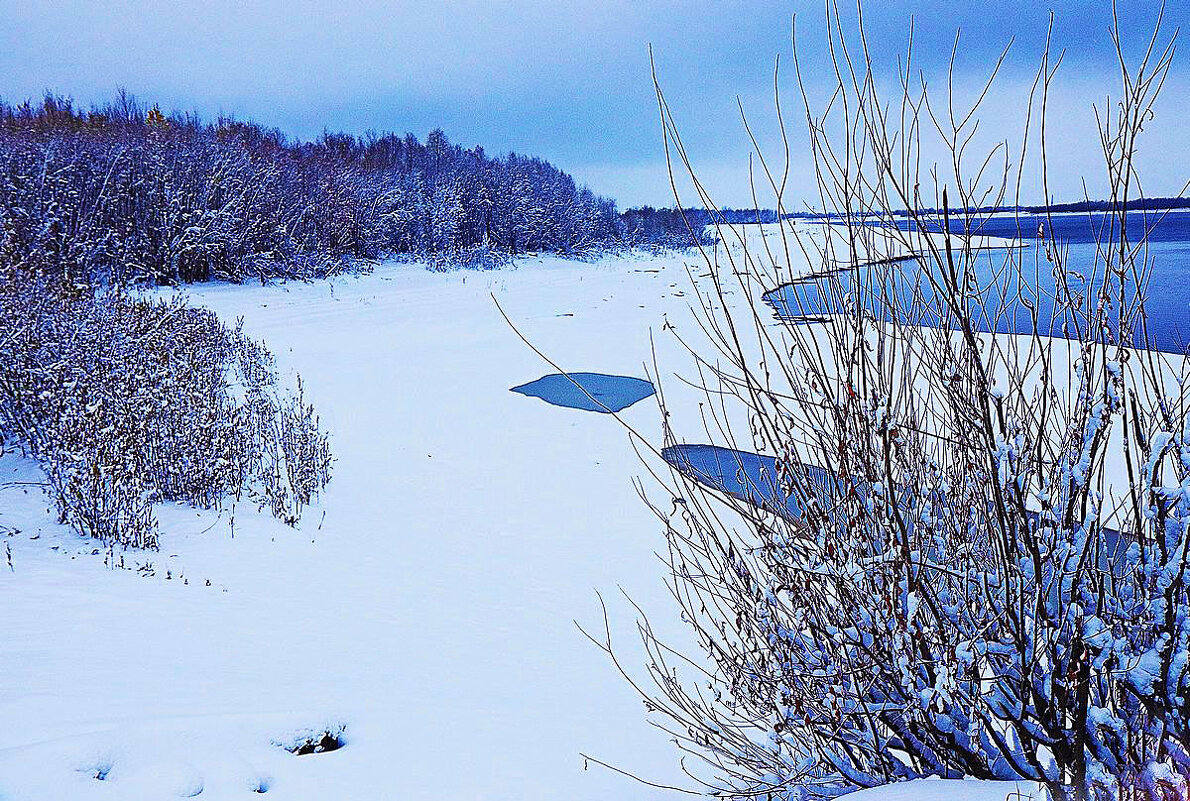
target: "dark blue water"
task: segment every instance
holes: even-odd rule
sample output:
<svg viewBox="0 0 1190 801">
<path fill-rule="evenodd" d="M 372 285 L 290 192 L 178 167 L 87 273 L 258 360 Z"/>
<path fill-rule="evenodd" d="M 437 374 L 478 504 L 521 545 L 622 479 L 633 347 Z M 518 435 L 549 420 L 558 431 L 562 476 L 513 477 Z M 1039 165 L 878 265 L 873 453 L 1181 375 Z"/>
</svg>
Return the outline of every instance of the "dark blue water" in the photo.
<svg viewBox="0 0 1190 801">
<path fill-rule="evenodd" d="M 668 446 L 662 450 L 662 457 L 673 467 L 688 477 L 704 485 L 793 521 L 802 517 L 802 505 L 798 498 L 782 489 L 778 477 L 775 457 L 706 444 Z M 829 511 L 848 489 L 845 480 L 822 468 L 802 464 L 796 468 L 801 473 L 785 483 L 817 499 L 821 510 Z M 1099 555 L 1103 565 L 1123 557 L 1130 540 L 1117 531 L 1103 527 L 1100 534 L 1101 549 Z M 911 511 L 918 499 L 908 486 L 901 489 L 901 508 Z M 950 508 L 946 497 L 934 494 L 929 498 L 935 510 Z M 1032 511 L 1027 513 L 1029 527 L 1035 530 L 1040 523 L 1040 515 Z M 869 492 L 868 484 L 862 482 L 852 485 L 862 498 Z M 907 524 L 911 533 L 916 526 L 912 517 Z"/>
<path fill-rule="evenodd" d="M 1103 286 L 1102 263 L 1096 264 L 1096 240 L 1112 238 L 1111 218 L 1102 214 L 1056 214 L 1050 222 L 1040 215 L 982 219 L 971 230 L 975 234 L 1024 239 L 1032 245 L 1021 253 L 1022 274 L 1004 267 L 1005 252 L 991 249 L 979 255 L 965 281 L 976 291 L 967 304 L 979 330 L 988 333 L 1041 333 L 1078 339 L 1086 331 L 1097 294 Z M 909 261 L 847 270 L 816 280 L 792 283 L 769 292 L 765 298 L 780 316 L 792 319 L 842 312 L 845 296 L 888 321 L 892 316 L 888 301 L 895 302 L 900 322 L 935 327 L 953 327 L 953 313 L 930 281 L 941 283 L 940 267 L 930 264 L 931 276 L 920 261 Z M 1190 213 L 1131 212 L 1126 223 L 1131 240 L 1148 230 L 1151 270 L 1140 285 L 1145 307 L 1145 325 L 1132 332 L 1130 344 L 1183 354 L 1190 343 Z M 1036 234 L 1044 223 L 1047 232 L 1068 248 L 1065 275 L 1056 275 Z M 1131 303 L 1136 296 L 1135 282 L 1125 293 L 1125 303 Z M 963 221 L 951 219 L 951 231 L 961 234 Z M 911 224 L 901 219 L 895 222 L 902 230 L 911 230 Z M 890 292 L 882 297 L 877 290 Z"/>
<path fill-rule="evenodd" d="M 693 444 L 662 448 L 662 457 L 681 473 L 705 485 L 789 519 L 798 519 L 802 512 L 800 501 L 781 489 L 775 457 L 711 445 Z M 824 469 L 806 465 L 799 466 L 808 482 L 796 481 L 791 483 L 812 487 L 815 495 L 823 499 L 839 491 L 839 480 Z"/>
<path fill-rule="evenodd" d="M 544 400 L 554 405 L 603 413 L 618 412 L 654 394 L 654 387 L 649 381 L 638 378 L 585 372 L 550 374 L 530 383 L 514 387 L 511 391 Z"/>
<path fill-rule="evenodd" d="M 1036 239 L 1041 226 L 1052 237 L 1069 244 L 1093 244 L 1100 241 L 1109 242 L 1118 235 L 1118 220 L 1113 216 L 1099 212 L 1054 214 L 1051 219 L 1042 214 L 1024 213 L 971 219 L 972 234 L 1031 240 Z M 1133 211 L 1127 213 L 1125 224 L 1129 240 L 1136 243 L 1147 230 L 1150 242 L 1175 242 L 1190 243 L 1190 212 Z M 952 233 L 963 234 L 967 222 L 960 217 L 951 217 L 950 228 Z M 912 223 L 898 217 L 894 223 L 903 230 L 914 230 Z M 924 226 L 927 231 L 941 231 L 942 219 Z"/>
</svg>

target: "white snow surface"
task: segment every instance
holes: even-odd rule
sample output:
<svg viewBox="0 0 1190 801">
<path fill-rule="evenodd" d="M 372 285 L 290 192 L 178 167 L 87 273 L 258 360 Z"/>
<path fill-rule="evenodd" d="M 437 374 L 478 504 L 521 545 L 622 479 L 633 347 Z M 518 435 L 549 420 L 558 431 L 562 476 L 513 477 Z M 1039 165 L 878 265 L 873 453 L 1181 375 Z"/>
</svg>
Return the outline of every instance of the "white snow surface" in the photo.
<svg viewBox="0 0 1190 801">
<path fill-rule="evenodd" d="M 633 617 L 618 587 L 658 613 L 656 623 L 680 633 L 664 594 L 660 528 L 637 495 L 631 479 L 643 471 L 627 435 L 610 416 L 557 407 L 508 391 L 553 370 L 518 339 L 495 308 L 493 293 L 519 327 L 567 368 L 643 376 L 651 329 L 660 327 L 665 309 L 683 309 L 684 261 L 675 257 L 585 264 L 543 258 L 503 271 L 434 273 L 414 265 L 382 265 L 372 275 L 315 283 L 190 288 L 188 296 L 268 342 L 285 376 L 299 371 L 332 439 L 335 474 L 325 495 L 294 531 L 243 503 L 221 513 L 161 507 L 161 551 L 116 553 L 127 569 L 110 569 L 103 548 L 56 525 L 38 488 L 36 467 L 11 453 L 0 460 L 0 533 L 11 549 L 12 569 L 0 558 L 0 796 L 4 801 L 84 799 L 245 798 L 263 785 L 271 798 L 603 799 L 661 794 L 593 764 L 585 771 L 581 751 L 659 782 L 682 782 L 671 744 L 645 720 L 643 705 L 573 621 L 597 631 L 602 623 L 596 589 L 607 594 L 621 642 L 634 646 Z M 295 756 L 272 744 L 294 731 L 344 725 L 346 746 L 331 753 Z M 657 406 L 649 399 L 622 413 L 626 420 L 660 439 Z"/>
<path fill-rule="evenodd" d="M 860 791 L 846 795 L 847 801 L 1044 801 L 1047 797 L 1039 786 L 1030 782 L 1017 782 L 962 780 L 920 779 Z"/>
<path fill-rule="evenodd" d="M 220 512 L 161 506 L 161 551 L 112 553 L 54 523 L 34 465 L 12 453 L 0 458 L 0 537 L 12 554 L 0 553 L 0 795 L 2 801 L 201 798 L 358 799 L 639 799 L 674 797 L 583 760 L 581 751 L 660 784 L 690 786 L 665 735 L 648 724 L 641 702 L 573 622 L 597 632 L 603 623 L 596 590 L 608 597 L 614 631 L 630 667 L 639 663 L 632 612 L 618 588 L 650 610 L 654 627 L 684 642 L 663 584 L 662 531 L 631 483 L 645 472 L 626 432 L 609 416 L 552 406 L 508 389 L 552 371 L 503 321 L 492 295 L 524 333 L 566 369 L 644 376 L 654 333 L 662 364 L 689 363 L 661 325 L 689 326 L 687 264 L 703 271 L 691 256 L 579 263 L 537 258 L 500 271 L 433 273 L 415 265 L 382 265 L 371 275 L 314 283 L 190 288 L 188 297 L 267 341 L 285 377 L 299 371 L 332 439 L 336 461 L 331 485 L 294 531 L 244 503 Z M 1001 801 L 1016 785 L 937 782 L 896 786 L 855 796 L 857 801 L 948 798 Z M 659 445 L 662 429 L 655 403 L 646 399 L 621 416 Z M 297 757 L 280 746 L 341 728 L 343 748 Z M 682 409 L 682 386 L 669 380 L 666 401 Z"/>
</svg>

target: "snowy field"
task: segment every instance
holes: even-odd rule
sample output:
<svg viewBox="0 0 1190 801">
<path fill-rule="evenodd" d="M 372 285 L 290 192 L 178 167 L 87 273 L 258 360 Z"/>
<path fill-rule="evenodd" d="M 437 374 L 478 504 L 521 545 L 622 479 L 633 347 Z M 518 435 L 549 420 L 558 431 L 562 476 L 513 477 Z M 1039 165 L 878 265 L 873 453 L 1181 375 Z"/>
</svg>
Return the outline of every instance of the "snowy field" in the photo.
<svg viewBox="0 0 1190 801">
<path fill-rule="evenodd" d="M 31 464 L 11 454 L 0 460 L 0 533 L 12 555 L 0 554 L 0 800 L 8 801 L 88 799 L 247 798 L 260 791 L 281 799 L 638 799 L 672 797 L 583 760 L 581 751 L 657 782 L 688 786 L 669 741 L 645 721 L 643 706 L 574 624 L 601 626 L 597 589 L 608 596 L 617 635 L 633 665 L 634 621 L 619 587 L 652 612 L 654 626 L 682 641 L 654 551 L 664 543 L 659 526 L 637 495 L 631 479 L 645 472 L 625 431 L 609 416 L 556 407 L 508 390 L 552 371 L 503 321 L 492 295 L 527 336 L 565 368 L 644 377 L 655 335 L 661 365 L 690 365 L 662 326 L 690 327 L 688 257 L 616 258 L 590 265 L 538 258 L 501 271 L 432 273 L 413 265 L 382 265 L 372 275 L 311 284 L 192 287 L 187 296 L 268 342 L 287 376 L 299 371 L 328 431 L 337 462 L 329 490 L 293 530 L 245 505 L 215 513 L 178 507 L 161 510 L 161 552 L 110 553 L 54 524 Z M 1003 799 L 1014 785 L 931 782 L 860 794 L 855 799 Z M 656 403 L 648 399 L 621 413 L 625 420 L 660 445 L 661 429 Z M 339 750 L 296 757 L 283 748 L 329 730 L 344 742 Z M 689 414 L 687 433 L 696 433 L 696 395 L 666 382 L 667 401 Z"/>
</svg>

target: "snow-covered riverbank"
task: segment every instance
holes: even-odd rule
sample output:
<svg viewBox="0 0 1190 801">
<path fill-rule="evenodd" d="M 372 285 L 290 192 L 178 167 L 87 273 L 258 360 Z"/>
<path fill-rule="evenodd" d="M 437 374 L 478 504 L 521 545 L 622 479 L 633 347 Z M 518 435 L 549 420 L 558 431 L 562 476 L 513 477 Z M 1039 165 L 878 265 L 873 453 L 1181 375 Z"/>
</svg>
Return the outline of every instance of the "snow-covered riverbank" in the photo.
<svg viewBox="0 0 1190 801">
<path fill-rule="evenodd" d="M 492 296 L 526 336 L 566 369 L 644 376 L 657 347 L 664 378 L 691 362 L 663 326 L 692 334 L 690 278 L 706 271 L 693 257 L 667 256 L 582 264 L 542 258 L 501 271 L 432 273 L 415 266 L 383 265 L 371 275 L 310 284 L 196 287 L 187 295 L 269 343 L 285 376 L 299 371 L 330 435 L 337 462 L 330 489 L 294 531 L 242 504 L 219 514 L 178 507 L 161 510 L 161 552 L 113 554 L 54 525 L 36 488 L 37 470 L 12 454 L 0 459 L 0 531 L 11 550 L 12 569 L 1 562 L 0 799 L 79 799 L 242 798 L 261 790 L 283 799 L 372 798 L 581 799 L 667 796 L 581 759 L 582 751 L 656 782 L 689 786 L 664 735 L 647 724 L 640 702 L 573 623 L 601 626 L 597 589 L 610 596 L 618 641 L 635 654 L 631 608 L 615 594 L 620 586 L 652 613 L 654 626 L 684 638 L 662 582 L 661 531 L 631 482 L 644 472 L 625 431 L 609 416 L 555 407 L 508 390 L 551 371 L 506 325 Z M 343 731 L 343 749 L 296 757 L 279 746 L 328 730 Z M 696 436 L 698 392 L 670 379 L 666 399 Z M 648 399 L 621 414 L 647 438 L 660 445 L 661 427 L 656 405 Z"/>
<path fill-rule="evenodd" d="M 305 285 L 201 287 L 190 298 L 234 320 L 272 347 L 284 372 L 299 370 L 331 436 L 337 463 L 329 492 L 294 531 L 244 506 L 220 515 L 179 508 L 162 511 L 162 551 L 122 555 L 126 567 L 152 562 L 152 572 L 106 568 L 104 552 L 53 525 L 33 487 L 3 486 L 0 525 L 11 530 L 12 570 L 3 565 L 0 660 L 0 798 L 160 798 L 203 787 L 202 798 L 239 798 L 263 781 L 280 798 L 600 798 L 647 795 L 641 787 L 599 768 L 585 771 L 580 750 L 661 780 L 678 779 L 665 738 L 645 724 L 639 703 L 572 623 L 599 623 L 596 589 L 624 588 L 663 610 L 658 528 L 630 484 L 640 466 L 624 432 L 607 416 L 559 408 L 507 391 L 550 370 L 505 325 L 492 299 L 566 367 L 642 375 L 650 328 L 681 304 L 682 260 L 668 259 L 600 263 L 532 262 L 510 271 L 437 274 L 412 266 L 382 266 L 372 276 Z M 293 728 L 346 725 L 347 748 L 298 758 L 270 744 Z M 659 432 L 655 405 L 645 401 L 624 414 L 643 430 Z M 0 482 L 37 480 L 29 465 L 8 456 Z"/>
</svg>

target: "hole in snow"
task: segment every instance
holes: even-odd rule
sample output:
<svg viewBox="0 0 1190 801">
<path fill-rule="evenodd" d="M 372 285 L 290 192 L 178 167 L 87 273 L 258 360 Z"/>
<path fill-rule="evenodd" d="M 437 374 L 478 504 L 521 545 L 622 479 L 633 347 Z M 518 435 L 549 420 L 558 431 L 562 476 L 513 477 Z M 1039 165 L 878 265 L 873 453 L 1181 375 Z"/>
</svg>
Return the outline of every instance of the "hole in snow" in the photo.
<svg viewBox="0 0 1190 801">
<path fill-rule="evenodd" d="M 182 789 L 177 793 L 178 797 L 185 798 L 194 798 L 203 794 L 205 788 L 201 778 L 195 783 Z"/>
<path fill-rule="evenodd" d="M 291 733 L 287 738 L 273 740 L 273 744 L 299 756 L 313 754 L 324 753 L 337 750 L 346 744 L 345 732 L 347 727 L 343 724 L 316 729 L 309 729 Z M 268 789 L 266 780 L 264 789 L 256 792 L 264 792 Z"/>
<path fill-rule="evenodd" d="M 290 749 L 295 755 L 304 755 L 327 752 L 337 750 L 344 744 L 339 736 L 325 731 L 319 738 L 310 738 Z"/>
<path fill-rule="evenodd" d="M 86 774 L 96 781 L 106 781 L 113 767 L 111 760 L 101 760 L 83 766 L 77 769 L 81 773 Z"/>
</svg>

